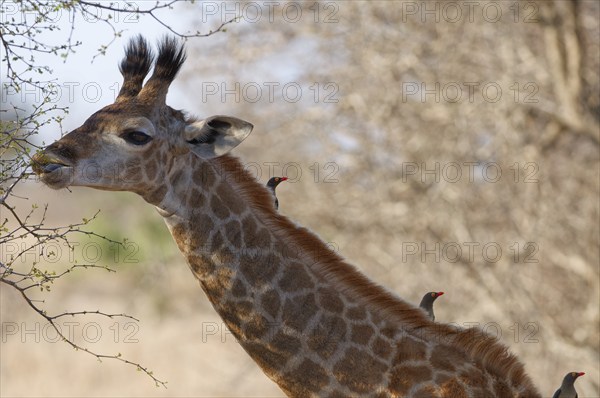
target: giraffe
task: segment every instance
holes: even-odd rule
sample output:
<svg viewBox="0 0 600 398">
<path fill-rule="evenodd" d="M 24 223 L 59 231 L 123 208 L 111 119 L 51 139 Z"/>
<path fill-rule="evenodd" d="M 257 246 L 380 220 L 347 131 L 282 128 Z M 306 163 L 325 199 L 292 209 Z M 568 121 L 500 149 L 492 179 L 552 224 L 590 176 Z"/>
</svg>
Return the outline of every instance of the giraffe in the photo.
<svg viewBox="0 0 600 398">
<path fill-rule="evenodd" d="M 136 193 L 157 209 L 212 305 L 243 348 L 269 378 L 290 397 L 510 397 L 533 398 L 540 396 L 518 359 L 495 339 L 477 329 L 464 329 L 430 321 L 423 311 L 371 281 L 326 245 L 312 232 L 296 224 L 275 210 L 271 193 L 245 170 L 239 160 L 228 153 L 248 136 L 253 128 L 252 124 L 229 115 L 196 119 L 166 105 L 167 91 L 186 58 L 184 47 L 173 38 L 166 37 L 159 42 L 157 57 L 141 35 L 129 41 L 120 69 L 124 82 L 116 100 L 92 115 L 80 126 L 34 156 L 33 169 L 43 183 L 54 189 L 77 186 Z M 153 75 L 143 83 L 153 65 Z"/>
</svg>

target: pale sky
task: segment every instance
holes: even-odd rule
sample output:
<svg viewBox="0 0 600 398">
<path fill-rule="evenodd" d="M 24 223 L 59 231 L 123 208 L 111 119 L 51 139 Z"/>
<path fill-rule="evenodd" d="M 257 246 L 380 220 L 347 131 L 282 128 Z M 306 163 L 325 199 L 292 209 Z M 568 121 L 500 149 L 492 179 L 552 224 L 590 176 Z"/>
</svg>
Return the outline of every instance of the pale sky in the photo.
<svg viewBox="0 0 600 398">
<path fill-rule="evenodd" d="M 99 55 L 94 59 L 101 45 L 107 45 L 113 37 L 112 29 L 104 22 L 84 19 L 80 14 L 75 19 L 74 39 L 83 41 L 74 54 L 70 54 L 65 62 L 56 55 L 39 53 L 35 54 L 36 62 L 41 65 L 48 65 L 53 70 L 53 74 L 43 79 L 55 79 L 60 86 L 57 104 L 70 107 L 70 112 L 63 122 L 64 133 L 79 126 L 88 116 L 102 107 L 113 102 L 122 82 L 122 78 L 117 67 L 123 55 L 123 48 L 130 37 L 141 33 L 153 43 L 162 35 L 170 32 L 149 16 L 143 16 L 137 21 L 130 15 L 112 13 L 116 31 L 123 30 L 123 35 L 112 43 L 104 55 Z M 194 12 L 190 12 L 190 6 L 182 4 L 174 8 L 157 14 L 166 24 L 177 28 L 177 32 L 184 33 L 188 31 L 193 19 L 197 22 L 202 9 L 198 4 L 194 5 Z M 38 40 L 51 43 L 59 43 L 67 39 L 73 18 L 67 11 L 55 14 L 61 31 L 45 32 L 39 36 Z M 41 96 L 40 91 L 32 87 L 22 87 L 22 93 L 11 96 L 2 95 L 2 108 L 8 107 L 11 102 L 18 106 L 40 102 Z M 170 89 L 168 103 L 176 108 L 185 108 L 185 97 L 182 92 L 182 86 L 176 81 Z M 59 138 L 60 134 L 55 125 L 44 126 L 40 131 L 44 141 L 49 142 Z M 4 18 L 23 18 L 22 13 L 13 12 L 9 16 L 5 7 Z M 214 20 L 196 28 L 204 32 L 204 28 L 208 31 L 209 27 L 219 23 Z M 149 1 L 140 3 L 141 7 L 146 7 L 154 3 Z M 189 63 L 182 68 L 190 67 Z M 4 72 L 1 80 L 5 80 Z"/>
</svg>

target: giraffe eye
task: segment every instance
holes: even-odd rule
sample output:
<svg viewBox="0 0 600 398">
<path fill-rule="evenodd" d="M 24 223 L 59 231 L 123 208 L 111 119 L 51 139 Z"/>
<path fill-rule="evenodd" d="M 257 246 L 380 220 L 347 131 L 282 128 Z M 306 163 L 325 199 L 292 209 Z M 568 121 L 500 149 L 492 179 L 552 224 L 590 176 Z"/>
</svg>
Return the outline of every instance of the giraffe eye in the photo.
<svg viewBox="0 0 600 398">
<path fill-rule="evenodd" d="M 133 144 L 134 145 L 142 145 L 146 144 L 151 141 L 152 137 L 140 131 L 130 131 L 122 134 L 121 137 L 122 138 L 129 143 Z"/>
</svg>

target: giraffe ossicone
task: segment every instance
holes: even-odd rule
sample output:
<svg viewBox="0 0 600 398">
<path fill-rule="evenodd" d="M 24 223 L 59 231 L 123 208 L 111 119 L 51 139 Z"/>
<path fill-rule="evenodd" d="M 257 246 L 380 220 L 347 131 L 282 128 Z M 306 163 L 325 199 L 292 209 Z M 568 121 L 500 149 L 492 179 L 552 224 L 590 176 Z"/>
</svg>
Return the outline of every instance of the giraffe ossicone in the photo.
<svg viewBox="0 0 600 398">
<path fill-rule="evenodd" d="M 540 397 L 520 362 L 498 341 L 476 329 L 462 329 L 430 321 L 423 311 L 372 282 L 333 251 L 315 235 L 275 211 L 271 192 L 244 170 L 240 161 L 226 153 L 247 137 L 252 128 L 250 123 L 223 115 L 198 121 L 166 105 L 167 91 L 185 59 L 184 47 L 174 39 L 165 38 L 159 44 L 156 56 L 141 35 L 130 42 L 120 68 L 124 82 L 116 101 L 90 116 L 83 124 L 35 156 L 33 168 L 43 182 L 56 189 L 72 186 L 87 186 L 99 189 L 135 192 L 158 209 L 195 276 L 215 309 L 244 349 L 271 379 L 287 394 L 294 397 L 512 397 L 531 398 Z M 152 66 L 153 74 L 143 84 Z"/>
</svg>

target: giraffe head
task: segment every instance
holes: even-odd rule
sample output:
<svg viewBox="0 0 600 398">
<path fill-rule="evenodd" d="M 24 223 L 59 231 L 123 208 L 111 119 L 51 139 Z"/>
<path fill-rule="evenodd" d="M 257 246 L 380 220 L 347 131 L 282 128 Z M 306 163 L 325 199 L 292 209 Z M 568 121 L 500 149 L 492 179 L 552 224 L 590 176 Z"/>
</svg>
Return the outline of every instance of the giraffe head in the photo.
<svg viewBox="0 0 600 398">
<path fill-rule="evenodd" d="M 168 89 L 186 58 L 184 47 L 172 38 L 165 37 L 159 44 L 156 59 L 146 40 L 139 36 L 129 42 L 119 69 L 124 79 L 122 87 L 114 103 L 103 108 L 91 116 L 80 126 L 34 156 L 32 168 L 45 184 L 55 189 L 71 186 L 86 186 L 105 190 L 128 191 L 139 193 L 147 199 L 161 185 L 178 157 L 193 156 L 201 162 L 224 154 L 236 146 L 249 135 L 253 127 L 250 123 L 229 116 L 214 116 L 201 120 L 188 117 L 183 113 L 168 106 L 165 102 Z M 143 83 L 153 65 L 154 69 L 150 79 Z"/>
</svg>

